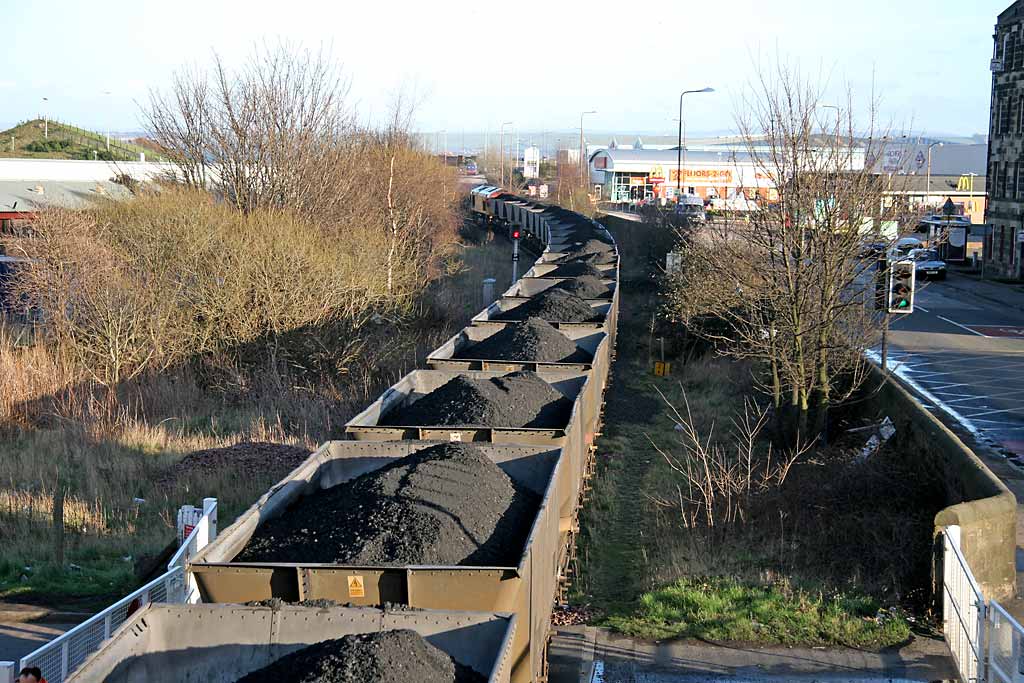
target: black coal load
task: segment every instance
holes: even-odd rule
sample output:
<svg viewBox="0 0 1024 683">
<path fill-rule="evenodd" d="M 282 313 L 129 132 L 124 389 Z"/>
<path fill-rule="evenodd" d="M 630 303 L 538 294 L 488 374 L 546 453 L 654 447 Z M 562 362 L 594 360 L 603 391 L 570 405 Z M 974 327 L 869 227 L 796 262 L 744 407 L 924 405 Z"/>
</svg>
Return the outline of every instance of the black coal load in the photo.
<svg viewBox="0 0 1024 683">
<path fill-rule="evenodd" d="M 568 423 L 572 402 L 533 372 L 517 372 L 498 377 L 478 379 L 467 375 L 458 375 L 445 384 L 408 405 L 396 409 L 385 415 L 379 423 L 383 425 L 427 426 L 560 429 Z"/>
<path fill-rule="evenodd" d="M 553 288 L 562 290 L 584 299 L 611 298 L 611 291 L 608 286 L 601 281 L 598 277 L 591 275 L 585 275 L 583 276 L 567 279 L 554 285 Z"/>
<path fill-rule="evenodd" d="M 492 360 L 550 362 L 585 362 L 592 357 L 577 347 L 575 343 L 547 322 L 538 318 L 532 317 L 523 322 L 507 325 L 490 337 L 457 352 L 457 357 L 462 358 Z"/>
<path fill-rule="evenodd" d="M 605 264 L 610 263 L 614 263 L 616 258 L 614 246 L 598 240 L 591 239 L 570 246 L 566 251 L 566 255 L 559 259 L 559 262 L 567 262 L 579 260 L 586 258 L 589 262 Z"/>
<path fill-rule="evenodd" d="M 552 287 L 538 294 L 522 304 L 492 316 L 492 320 L 525 320 L 531 317 L 537 317 L 550 322 L 569 322 L 573 323 L 592 322 L 600 322 L 603 316 L 595 311 L 588 303 L 579 297 L 563 290 Z M 593 275 L 593 273 L 580 273 L 580 275 L 587 274 Z"/>
<path fill-rule="evenodd" d="M 544 273 L 544 277 L 574 277 L 589 276 L 598 278 L 602 275 L 602 271 L 597 267 L 598 264 L 592 263 L 587 260 L 593 258 L 589 256 L 567 262 L 560 262 L 554 270 Z"/>
<path fill-rule="evenodd" d="M 244 676 L 236 683 L 279 683 L 283 681 L 302 683 L 484 683 L 488 679 L 472 669 L 455 661 L 451 656 L 428 642 L 415 631 L 402 629 L 375 633 L 349 635 L 315 644 L 288 654 L 265 667 Z"/>
<path fill-rule="evenodd" d="M 332 564 L 389 566 L 420 565 L 517 566 L 533 519 L 539 505 L 539 496 L 515 483 L 479 449 L 469 444 L 447 443 L 426 448 L 354 479 L 300 498 L 288 511 L 260 526 L 235 561 L 248 562 L 328 563 Z"/>
</svg>

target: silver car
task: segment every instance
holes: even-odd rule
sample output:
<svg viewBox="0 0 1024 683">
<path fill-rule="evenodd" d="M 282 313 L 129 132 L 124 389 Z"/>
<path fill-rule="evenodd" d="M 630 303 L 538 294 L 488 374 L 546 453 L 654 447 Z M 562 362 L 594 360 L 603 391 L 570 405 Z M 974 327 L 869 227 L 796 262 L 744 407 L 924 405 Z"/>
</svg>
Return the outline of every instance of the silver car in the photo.
<svg viewBox="0 0 1024 683">
<path fill-rule="evenodd" d="M 946 279 L 947 271 L 947 265 L 944 261 L 940 259 L 935 251 L 931 249 L 912 249 L 907 256 L 915 261 L 916 278 L 920 280 L 922 279 L 931 278 L 942 280 Z"/>
</svg>

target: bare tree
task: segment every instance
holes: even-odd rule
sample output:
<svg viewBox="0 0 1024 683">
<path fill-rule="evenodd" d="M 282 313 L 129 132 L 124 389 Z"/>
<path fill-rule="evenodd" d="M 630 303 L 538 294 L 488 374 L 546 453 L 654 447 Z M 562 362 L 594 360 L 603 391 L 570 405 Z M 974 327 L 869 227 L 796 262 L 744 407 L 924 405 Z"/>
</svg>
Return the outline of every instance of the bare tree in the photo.
<svg viewBox="0 0 1024 683">
<path fill-rule="evenodd" d="M 668 307 L 674 316 L 720 344 L 730 354 L 762 360 L 767 370 L 763 384 L 780 418 L 784 415 L 790 442 L 824 430 L 829 407 L 848 398 L 860 385 L 866 372 L 864 350 L 876 343 L 880 318 L 873 309 L 877 257 L 864 249 L 865 241 L 878 234 L 883 221 L 901 219 L 884 199 L 885 185 L 874 166 L 887 137 L 879 131 L 877 99 L 871 98 L 863 117 L 858 117 L 851 92 L 834 117 L 823 106 L 823 85 L 780 63 L 771 71 L 761 70 L 737 112 L 737 123 L 754 169 L 777 190 L 777 201 L 762 202 L 745 223 L 718 223 L 683 242 L 684 266 L 672 281 Z"/>
</svg>

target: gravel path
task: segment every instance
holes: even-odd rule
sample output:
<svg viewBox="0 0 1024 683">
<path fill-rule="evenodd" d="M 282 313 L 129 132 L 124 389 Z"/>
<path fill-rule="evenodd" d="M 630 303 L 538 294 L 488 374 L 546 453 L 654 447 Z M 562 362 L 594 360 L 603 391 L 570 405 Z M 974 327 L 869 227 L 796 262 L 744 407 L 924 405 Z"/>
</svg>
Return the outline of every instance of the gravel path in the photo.
<svg viewBox="0 0 1024 683">
<path fill-rule="evenodd" d="M 359 565 L 517 566 L 540 501 L 535 494 L 517 485 L 479 449 L 469 444 L 451 443 L 426 448 L 352 480 L 302 498 L 284 514 L 260 526 L 235 561 L 254 562 L 325 563 Z"/>
<path fill-rule="evenodd" d="M 250 673 L 236 683 L 483 683 L 487 678 L 468 667 L 458 663 L 449 655 L 431 644 L 414 631 L 402 629 L 375 633 L 345 636 L 339 639 L 326 640 L 286 655 L 264 668 Z"/>
</svg>

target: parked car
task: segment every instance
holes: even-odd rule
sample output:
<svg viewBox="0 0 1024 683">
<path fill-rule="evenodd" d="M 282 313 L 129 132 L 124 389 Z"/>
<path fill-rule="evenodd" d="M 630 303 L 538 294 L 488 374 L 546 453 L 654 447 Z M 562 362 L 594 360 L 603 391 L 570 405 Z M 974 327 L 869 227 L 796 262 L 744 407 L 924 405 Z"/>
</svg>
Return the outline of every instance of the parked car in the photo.
<svg viewBox="0 0 1024 683">
<path fill-rule="evenodd" d="M 945 262 L 939 258 L 935 251 L 931 249 L 912 249 L 908 255 L 915 263 L 916 279 L 935 278 L 941 280 L 946 279 L 947 270 L 947 266 Z"/>
<path fill-rule="evenodd" d="M 880 256 L 885 253 L 889 245 L 888 242 L 882 241 L 867 241 L 862 243 L 858 258 L 866 259 Z"/>
<path fill-rule="evenodd" d="M 679 196 L 675 210 L 676 214 L 685 218 L 692 223 L 699 225 L 705 224 L 707 218 L 703 199 L 693 194 L 685 193 Z"/>
</svg>

